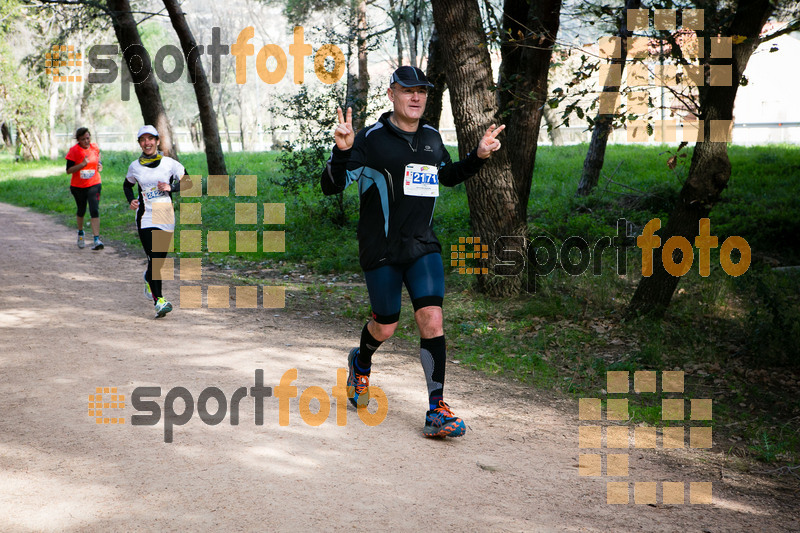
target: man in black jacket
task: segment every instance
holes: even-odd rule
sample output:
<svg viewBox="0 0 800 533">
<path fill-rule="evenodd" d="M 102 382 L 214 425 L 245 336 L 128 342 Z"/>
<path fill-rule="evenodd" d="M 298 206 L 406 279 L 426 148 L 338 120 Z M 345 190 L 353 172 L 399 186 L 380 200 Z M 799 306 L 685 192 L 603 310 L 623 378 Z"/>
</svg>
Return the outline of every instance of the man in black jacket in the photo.
<svg viewBox="0 0 800 533">
<path fill-rule="evenodd" d="M 477 147 L 459 162 L 452 162 L 438 131 L 421 118 L 425 109 L 428 88 L 433 86 L 417 67 L 402 66 L 393 73 L 387 93 L 394 111 L 384 113 L 377 123 L 355 134 L 352 125 L 352 110 L 348 108 L 345 119 L 341 109 L 337 110 L 339 124 L 334 132 L 336 144 L 321 177 L 322 191 L 327 195 L 340 193 L 353 182 L 358 182 L 360 201 L 360 217 L 358 225 L 359 256 L 370 298 L 373 318 L 363 327 L 359 347 L 351 349 L 348 358 L 348 394 L 352 394 L 351 402 L 358 408 L 365 407 L 370 399 L 368 386 L 372 354 L 395 332 L 400 314 L 402 285 L 405 284 L 412 302 L 419 331 L 421 360 L 428 386 L 429 404 L 423 435 L 431 437 L 462 436 L 466 429 L 464 422 L 454 415 L 443 399 L 446 353 L 442 322 L 444 278 L 440 244 L 434 234 L 431 225 L 439 185 L 454 186 L 476 174 L 490 155 L 501 147 L 496 135 L 505 128 L 490 125 Z"/>
</svg>

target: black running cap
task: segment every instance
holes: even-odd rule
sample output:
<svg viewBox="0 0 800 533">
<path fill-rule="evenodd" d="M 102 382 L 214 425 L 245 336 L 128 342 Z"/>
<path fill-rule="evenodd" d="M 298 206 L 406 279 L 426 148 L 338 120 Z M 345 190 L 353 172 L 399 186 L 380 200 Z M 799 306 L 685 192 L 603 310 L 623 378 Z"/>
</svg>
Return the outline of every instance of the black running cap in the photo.
<svg viewBox="0 0 800 533">
<path fill-rule="evenodd" d="M 404 87 L 416 87 L 418 86 L 435 87 L 427 78 L 422 70 L 416 67 L 408 66 L 402 66 L 395 70 L 391 77 L 390 84 L 397 83 Z"/>
</svg>

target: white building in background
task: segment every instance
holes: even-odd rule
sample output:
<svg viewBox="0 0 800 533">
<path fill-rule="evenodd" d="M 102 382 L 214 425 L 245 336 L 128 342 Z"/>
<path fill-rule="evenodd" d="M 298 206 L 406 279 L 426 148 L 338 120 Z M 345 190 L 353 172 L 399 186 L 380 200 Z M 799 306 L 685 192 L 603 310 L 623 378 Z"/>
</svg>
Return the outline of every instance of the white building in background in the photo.
<svg viewBox="0 0 800 533">
<path fill-rule="evenodd" d="M 750 60 L 745 72 L 748 84 L 739 88 L 734 109 L 734 117 L 733 142 L 737 144 L 759 144 L 782 143 L 800 144 L 800 106 L 797 101 L 800 84 L 800 70 L 797 59 L 800 55 L 800 31 L 782 36 L 759 47 Z M 773 46 L 778 48 L 776 52 L 769 52 Z"/>
<path fill-rule="evenodd" d="M 797 89 L 800 85 L 800 70 L 795 66 L 800 55 L 800 31 L 779 37 L 761 45 L 751 57 L 744 74 L 748 81 L 747 85 L 739 87 L 734 107 L 733 144 L 750 145 L 782 143 L 800 145 L 800 106 L 796 101 Z M 592 133 L 587 130 L 587 123 L 578 119 L 573 115 L 570 119 L 570 127 L 562 130 L 564 144 L 575 144 L 589 141 Z M 628 137 L 623 127 L 611 133 L 610 143 L 628 144 Z M 667 115 L 675 103 L 666 90 L 664 103 Z M 582 107 L 587 108 L 597 93 L 590 93 L 580 99 Z M 660 88 L 650 87 L 650 95 L 657 104 L 661 101 Z M 780 29 L 785 24 L 771 23 L 765 28 L 764 35 Z M 540 136 L 540 144 L 550 144 L 550 139 L 544 127 Z M 651 136 L 645 144 L 655 143 L 655 137 Z M 591 45 L 591 52 L 597 54 L 597 45 Z M 557 109 L 559 117 L 566 102 Z M 623 85 L 627 76 L 623 72 Z M 597 74 L 592 80 L 597 83 Z M 675 106 L 676 111 L 683 106 Z M 778 50 L 770 52 L 774 47 Z"/>
<path fill-rule="evenodd" d="M 800 106 L 797 102 L 797 94 L 800 87 L 800 68 L 794 67 L 800 54 L 800 32 L 794 32 L 762 44 L 751 57 L 745 72 L 748 84 L 738 89 L 734 110 L 733 144 L 745 145 L 783 143 L 800 145 Z M 564 144 L 588 143 L 591 138 L 591 132 L 587 130 L 587 123 L 573 114 L 570 119 L 570 127 L 561 129 Z M 440 129 L 446 143 L 456 144 L 455 132 L 449 103 L 449 94 L 446 94 Z M 625 129 L 620 128 L 611 133 L 610 143 L 628 144 L 628 138 Z M 544 125 L 539 137 L 540 144 L 547 145 L 552 143 Z M 597 97 L 596 93 L 590 93 L 580 99 L 582 107 L 587 108 L 593 98 Z M 770 24 L 764 31 L 768 34 L 778 30 L 784 24 Z M 659 88 L 651 88 L 651 97 L 657 102 L 661 100 Z M 672 100 L 666 90 L 667 115 Z M 597 45 L 589 45 L 591 54 L 597 54 Z M 560 117 L 566 103 L 562 103 L 556 111 Z M 655 137 L 651 136 L 649 142 L 636 144 L 655 144 Z M 494 57 L 492 62 L 499 62 L 499 57 Z M 770 53 L 774 46 L 778 50 Z M 558 85 L 551 82 L 551 88 Z M 593 79 L 596 84 L 597 78 L 596 74 Z M 628 76 L 624 73 L 623 80 Z"/>
</svg>

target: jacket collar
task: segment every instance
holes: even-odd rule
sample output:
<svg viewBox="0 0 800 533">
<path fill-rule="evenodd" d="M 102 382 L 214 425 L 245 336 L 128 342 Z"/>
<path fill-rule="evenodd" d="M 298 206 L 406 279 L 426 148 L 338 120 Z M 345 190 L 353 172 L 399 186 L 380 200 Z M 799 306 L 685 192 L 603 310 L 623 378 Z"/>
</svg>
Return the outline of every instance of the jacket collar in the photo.
<svg viewBox="0 0 800 533">
<path fill-rule="evenodd" d="M 393 128 L 397 127 L 390 123 L 389 117 L 393 111 L 386 111 L 380 116 L 379 121 L 385 125 L 394 135 L 398 135 Z M 429 124 L 424 118 L 420 118 L 418 127 L 415 133 L 415 137 L 419 134 L 422 129 L 424 125 Z"/>
</svg>

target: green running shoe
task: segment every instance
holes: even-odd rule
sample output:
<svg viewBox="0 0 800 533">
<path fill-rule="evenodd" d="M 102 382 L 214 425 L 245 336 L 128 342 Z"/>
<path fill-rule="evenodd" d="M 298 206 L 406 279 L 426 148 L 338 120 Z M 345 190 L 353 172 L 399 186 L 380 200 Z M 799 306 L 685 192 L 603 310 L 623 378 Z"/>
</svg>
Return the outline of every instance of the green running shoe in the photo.
<svg viewBox="0 0 800 533">
<path fill-rule="evenodd" d="M 159 297 L 155 304 L 155 309 L 156 313 L 155 318 L 159 318 L 163 317 L 172 310 L 172 306 L 170 302 L 166 301 L 163 297 Z"/>
</svg>

